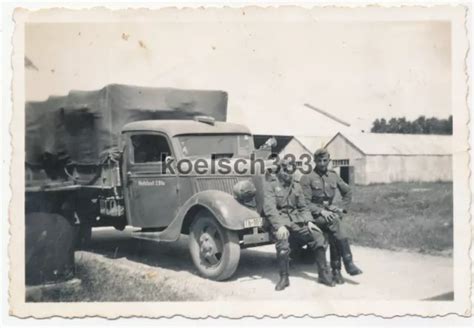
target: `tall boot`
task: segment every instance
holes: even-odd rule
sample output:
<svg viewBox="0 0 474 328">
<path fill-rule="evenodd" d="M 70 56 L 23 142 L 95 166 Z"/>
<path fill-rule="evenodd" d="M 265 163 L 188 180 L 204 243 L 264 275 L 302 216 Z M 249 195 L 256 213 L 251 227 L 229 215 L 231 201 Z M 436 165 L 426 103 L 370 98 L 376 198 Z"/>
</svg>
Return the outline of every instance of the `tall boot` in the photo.
<svg viewBox="0 0 474 328">
<path fill-rule="evenodd" d="M 345 269 L 348 274 L 353 276 L 356 275 L 362 274 L 362 271 L 353 263 L 353 259 L 348 239 L 343 239 L 341 240 L 337 240 L 336 244 L 342 257 Z"/>
<path fill-rule="evenodd" d="M 319 247 L 315 249 L 316 261 L 318 268 L 318 281 L 322 284 L 332 287 L 334 288 L 335 284 L 334 282 L 326 260 L 325 248 L 323 247 Z"/>
<path fill-rule="evenodd" d="M 341 256 L 337 247 L 335 239 L 330 237 L 329 239 L 330 251 L 330 262 L 332 270 L 333 280 L 336 284 L 344 284 L 345 282 L 342 276 L 341 271 Z"/>
<path fill-rule="evenodd" d="M 276 291 L 280 291 L 284 289 L 290 285 L 289 278 L 289 254 L 286 250 L 286 252 L 277 252 L 277 262 L 278 262 L 280 278 L 275 288 Z"/>
</svg>

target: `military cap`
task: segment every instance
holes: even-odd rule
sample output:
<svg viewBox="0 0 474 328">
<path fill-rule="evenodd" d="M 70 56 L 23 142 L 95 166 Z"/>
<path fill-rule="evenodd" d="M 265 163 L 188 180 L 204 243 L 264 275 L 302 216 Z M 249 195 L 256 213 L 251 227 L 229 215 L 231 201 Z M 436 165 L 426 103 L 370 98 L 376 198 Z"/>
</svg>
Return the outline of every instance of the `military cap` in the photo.
<svg viewBox="0 0 474 328">
<path fill-rule="evenodd" d="M 330 155 L 326 148 L 321 148 L 317 150 L 316 150 L 314 154 L 314 158 L 323 157 L 321 156 L 326 156 L 330 157 Z"/>
</svg>

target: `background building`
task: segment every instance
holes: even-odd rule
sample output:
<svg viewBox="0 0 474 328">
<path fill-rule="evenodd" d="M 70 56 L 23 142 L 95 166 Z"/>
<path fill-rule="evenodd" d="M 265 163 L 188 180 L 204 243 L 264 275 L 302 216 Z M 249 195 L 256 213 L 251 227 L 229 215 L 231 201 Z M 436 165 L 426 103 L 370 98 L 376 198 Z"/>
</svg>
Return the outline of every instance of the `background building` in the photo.
<svg viewBox="0 0 474 328">
<path fill-rule="evenodd" d="M 429 135 L 387 134 L 363 133 L 348 135 L 338 133 L 325 145 L 331 155 L 333 166 L 343 179 L 351 183 L 365 185 L 373 183 L 387 183 L 401 181 L 452 181 L 452 136 Z"/>
<path fill-rule="evenodd" d="M 257 149 L 263 145 L 265 141 L 272 137 L 276 139 L 277 145 L 272 148 L 272 153 L 278 155 L 281 159 L 287 155 L 294 155 L 296 160 L 298 161 L 304 153 L 312 157 L 315 151 L 320 148 L 323 148 L 332 137 L 334 134 L 331 136 L 290 136 L 274 135 L 276 136 L 268 135 L 254 135 L 254 144 Z"/>
</svg>

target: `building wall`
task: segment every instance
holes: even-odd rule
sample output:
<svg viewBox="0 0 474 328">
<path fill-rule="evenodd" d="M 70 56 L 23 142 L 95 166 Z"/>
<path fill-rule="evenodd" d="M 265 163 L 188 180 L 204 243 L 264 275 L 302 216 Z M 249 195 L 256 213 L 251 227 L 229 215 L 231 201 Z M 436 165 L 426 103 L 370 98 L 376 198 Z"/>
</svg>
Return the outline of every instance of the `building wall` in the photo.
<svg viewBox="0 0 474 328">
<path fill-rule="evenodd" d="M 340 160 L 349 159 L 349 166 L 354 166 L 354 184 L 365 184 L 366 178 L 366 160 L 365 155 L 339 135 L 333 139 L 331 143 L 326 146 L 326 148 L 329 152 L 332 160 Z M 335 171 L 340 174 L 339 168 L 335 167 Z"/>
<path fill-rule="evenodd" d="M 363 184 L 378 183 L 386 183 L 400 181 L 417 181 L 422 182 L 445 181 L 452 181 L 452 156 L 444 156 L 416 155 L 412 156 L 378 155 L 366 156 L 366 178 Z"/>
<path fill-rule="evenodd" d="M 293 138 L 279 154 L 280 158 L 282 158 L 287 154 L 292 154 L 296 156 L 296 160 L 298 161 L 300 156 L 303 154 L 307 154 L 311 157 L 313 156 L 312 155 L 300 142 Z"/>
<path fill-rule="evenodd" d="M 397 155 L 365 155 L 344 138 L 338 135 L 330 144 L 326 146 L 330 154 L 332 160 L 338 160 L 349 159 L 349 166 L 354 166 L 354 180 L 355 184 L 367 185 L 373 183 L 387 183 L 401 181 L 418 181 L 422 182 L 443 181 L 452 181 L 452 156 L 448 155 L 441 156 L 433 155 L 413 155 L 409 156 Z M 339 173 L 339 168 L 334 169 Z"/>
</svg>

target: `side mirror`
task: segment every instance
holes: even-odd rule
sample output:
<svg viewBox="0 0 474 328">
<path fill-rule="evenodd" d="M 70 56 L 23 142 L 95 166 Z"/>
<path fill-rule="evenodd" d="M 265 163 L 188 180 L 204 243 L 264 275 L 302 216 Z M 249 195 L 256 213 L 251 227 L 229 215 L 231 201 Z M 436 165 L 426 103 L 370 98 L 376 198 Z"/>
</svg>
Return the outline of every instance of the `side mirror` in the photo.
<svg viewBox="0 0 474 328">
<path fill-rule="evenodd" d="M 272 136 L 268 139 L 267 139 L 263 145 L 259 147 L 259 150 L 270 150 L 271 152 L 272 148 L 273 148 L 277 146 L 277 142 L 276 138 Z"/>
</svg>

